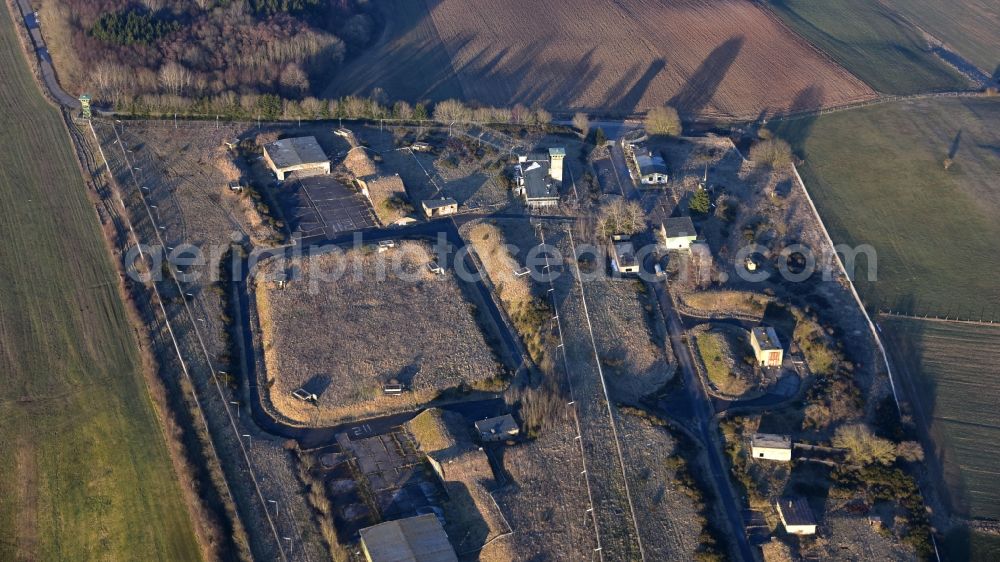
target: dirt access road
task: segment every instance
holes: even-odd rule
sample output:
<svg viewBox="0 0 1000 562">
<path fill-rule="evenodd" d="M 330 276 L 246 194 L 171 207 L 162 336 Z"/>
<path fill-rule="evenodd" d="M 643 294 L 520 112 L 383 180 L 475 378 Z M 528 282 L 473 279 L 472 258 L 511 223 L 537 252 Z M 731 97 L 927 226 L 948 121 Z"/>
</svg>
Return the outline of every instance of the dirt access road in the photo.
<svg viewBox="0 0 1000 562">
<path fill-rule="evenodd" d="M 755 558 L 744 529 L 741 510 L 735 500 L 734 493 L 723 456 L 721 444 L 717 442 L 715 427 L 715 414 L 712 402 L 694 365 L 694 360 L 684 340 L 685 330 L 680 318 L 673 306 L 666 283 L 652 283 L 667 329 L 689 397 L 696 432 L 706 449 L 711 472 L 723 509 L 726 513 L 732 536 L 738 549 L 740 559 L 752 562 Z M 652 258 L 648 258 L 645 268 L 652 269 Z"/>
<path fill-rule="evenodd" d="M 20 12 L 20 16 L 31 38 L 40 67 L 42 78 L 50 94 L 59 104 L 71 109 L 79 109 L 81 105 L 78 99 L 63 90 L 59 83 L 50 57 L 39 27 L 40 23 L 31 7 L 29 0 L 17 0 L 17 5 Z"/>
</svg>

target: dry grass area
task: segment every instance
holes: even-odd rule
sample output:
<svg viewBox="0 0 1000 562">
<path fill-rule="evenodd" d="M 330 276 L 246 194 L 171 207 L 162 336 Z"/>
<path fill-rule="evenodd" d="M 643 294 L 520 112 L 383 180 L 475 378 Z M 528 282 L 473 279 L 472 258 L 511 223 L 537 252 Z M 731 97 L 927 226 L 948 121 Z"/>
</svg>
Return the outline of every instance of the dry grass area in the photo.
<svg viewBox="0 0 1000 562">
<path fill-rule="evenodd" d="M 472 423 L 460 414 L 433 408 L 421 413 L 405 425 L 419 447 L 428 457 L 440 476 L 449 497 L 443 505 L 446 520 L 445 529 L 458 552 L 466 552 L 481 547 L 486 543 L 509 530 L 497 505 L 492 498 L 489 489 L 495 485 L 492 469 L 486 455 L 471 439 Z M 501 553 L 494 551 L 494 556 Z"/>
<path fill-rule="evenodd" d="M 240 136 L 245 128 L 236 124 L 225 124 L 216 129 L 215 124 L 186 124 L 183 130 L 177 130 L 167 123 L 134 121 L 127 124 L 121 138 L 129 151 L 130 161 L 139 168 L 137 177 L 141 184 L 150 188 L 145 194 L 149 203 L 156 206 L 153 214 L 169 233 L 168 240 L 180 240 L 207 249 L 211 245 L 228 245 L 234 232 L 249 237 L 255 244 L 265 245 L 282 238 L 280 234 L 266 219 L 247 191 L 237 195 L 228 189 L 228 182 L 241 179 L 241 171 L 234 161 L 234 156 L 223 148 L 223 142 Z M 114 142 L 114 134 L 106 124 L 95 122 L 108 158 L 120 158 L 121 151 Z"/>
<path fill-rule="evenodd" d="M 728 314 L 734 312 L 755 317 L 763 317 L 767 304 L 773 301 L 773 297 L 746 291 L 724 290 L 717 291 L 704 291 L 683 293 L 679 295 L 681 304 L 689 308 L 691 312 L 701 315 Z"/>
<path fill-rule="evenodd" d="M 742 396 L 754 387 L 754 368 L 745 360 L 751 349 L 747 331 L 737 327 L 725 325 L 702 325 L 692 330 L 699 359 L 704 367 L 711 385 L 720 393 L 730 396 Z"/>
<path fill-rule="evenodd" d="M 610 388 L 616 401 L 635 404 L 644 396 L 657 391 L 672 378 L 677 366 L 668 362 L 667 358 L 672 356 L 662 319 L 653 303 L 653 297 L 647 294 L 647 288 L 642 282 L 613 280 L 605 275 L 584 283 L 590 316 L 601 362 Z"/>
<path fill-rule="evenodd" d="M 368 155 L 365 148 L 359 146 L 355 146 L 349 150 L 342 163 L 347 170 L 357 178 L 362 178 L 373 175 L 378 173 L 376 165 Z"/>
<path fill-rule="evenodd" d="M 266 367 L 266 384 L 270 391 L 270 400 L 279 413 L 299 423 L 327 425 L 350 416 L 409 408 L 432 399 L 441 391 L 463 385 L 475 386 L 500 374 L 499 367 L 456 280 L 449 275 L 434 275 L 425 268 L 432 259 L 427 246 L 416 242 L 404 242 L 385 255 L 364 248 L 297 259 L 293 265 L 303 276 L 280 291 L 273 282 L 257 281 L 255 294 Z M 382 396 L 381 385 L 395 380 L 410 389 L 401 396 Z M 344 275 L 330 282 L 319 282 L 321 271 L 335 271 L 338 264 L 351 264 Z M 290 393 L 302 387 L 319 396 L 315 406 L 296 400 Z M 279 273 L 285 264 L 272 260 L 261 264 L 258 276 Z"/>
<path fill-rule="evenodd" d="M 891 533 L 882 532 L 874 528 L 869 524 L 866 516 L 839 511 L 827 514 L 823 520 L 823 525 L 820 529 L 821 536 L 809 547 L 801 549 L 802 554 L 811 556 L 815 559 L 872 560 L 903 562 L 914 560 L 916 556 L 912 548 L 901 541 L 895 539 Z"/>
<path fill-rule="evenodd" d="M 544 363 L 543 352 L 548 339 L 543 328 L 549 316 L 549 308 L 546 303 L 533 294 L 530 276 L 519 276 L 514 273 L 523 267 L 508 250 L 505 234 L 498 226 L 484 222 L 480 222 L 471 227 L 465 235 L 482 264 L 495 291 L 519 333 L 532 359 L 539 364 Z M 521 227 L 530 229 L 530 225 L 524 222 Z M 528 247 L 522 247 L 522 251 L 527 251 Z"/>
<path fill-rule="evenodd" d="M 753 2 L 692 0 L 667 3 L 650 0 L 621 3 L 608 0 L 588 0 L 574 4 L 572 11 L 556 0 L 471 2 L 467 0 L 430 1 L 418 15 L 413 6 L 398 7 L 396 1 L 384 6 L 390 25 L 384 41 L 351 63 L 327 94 L 367 92 L 374 85 L 380 85 L 392 96 L 409 95 L 413 99 L 459 97 L 495 106 L 537 105 L 560 110 L 596 110 L 626 114 L 644 111 L 667 101 L 686 114 L 756 117 L 759 112 L 810 109 L 875 97 L 869 87 L 811 47 Z M 395 25 L 396 10 L 403 10 L 414 24 Z M 443 77 L 441 68 L 452 69 Z"/>
<path fill-rule="evenodd" d="M 377 216 L 384 226 L 392 224 L 413 212 L 413 208 L 408 201 L 403 181 L 398 174 L 381 176 L 366 182 L 369 192 L 369 196 Z"/>
<path fill-rule="evenodd" d="M 606 398 L 602 376 L 610 387 L 611 373 L 602 370 L 599 347 L 595 354 L 595 340 L 605 337 L 614 338 L 619 334 L 603 334 L 595 324 L 593 338 L 588 324 L 597 318 L 591 307 L 595 305 L 595 300 L 588 296 L 585 309 L 584 292 L 578 279 L 577 265 L 569 239 L 569 234 L 561 225 L 544 230 L 545 241 L 557 247 L 564 261 L 554 265 L 562 273 L 554 282 L 554 297 L 558 304 L 557 312 L 561 320 L 563 341 L 567 363 L 567 376 L 571 382 L 579 420 L 583 447 L 593 494 L 593 501 L 603 546 L 606 550 L 615 552 L 624 559 L 635 558 L 639 553 L 636 525 L 630 510 L 627 475 L 623 473 L 616 442 L 618 438 L 612 424 L 619 424 L 614 395 Z"/>
<path fill-rule="evenodd" d="M 469 232 L 470 241 L 488 273 L 497 293 L 509 310 L 517 311 L 529 305 L 533 299 L 529 276 L 516 276 L 514 272 L 522 267 L 506 249 L 504 235 L 497 226 L 485 222 L 475 225 Z"/>
<path fill-rule="evenodd" d="M 655 425 L 648 420 L 634 415 L 622 415 L 621 420 L 622 429 L 621 435 L 627 444 L 624 451 L 625 459 L 630 475 L 636 510 L 643 514 L 638 521 L 646 556 L 651 560 L 680 560 L 691 559 L 698 548 L 703 527 L 699 510 L 689 487 L 677 478 L 677 442 L 664 427 Z"/>
<path fill-rule="evenodd" d="M 589 560 L 596 546 L 593 523 L 584 514 L 588 508 L 586 487 L 583 479 L 579 445 L 574 438 L 575 430 L 571 416 L 563 415 L 553 421 L 553 427 L 532 441 L 503 449 L 498 460 L 503 469 L 506 482 L 494 495 L 513 529 L 513 534 L 500 541 L 509 542 L 513 560 L 548 560 L 558 553 L 561 560 Z"/>
</svg>

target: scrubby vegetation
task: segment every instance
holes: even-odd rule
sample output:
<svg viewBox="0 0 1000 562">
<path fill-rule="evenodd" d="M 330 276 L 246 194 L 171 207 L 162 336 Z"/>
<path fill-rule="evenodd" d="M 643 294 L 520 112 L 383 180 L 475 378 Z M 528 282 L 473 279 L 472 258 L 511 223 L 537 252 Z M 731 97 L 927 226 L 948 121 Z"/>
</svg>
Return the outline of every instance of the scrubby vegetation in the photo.
<svg viewBox="0 0 1000 562">
<path fill-rule="evenodd" d="M 543 363 L 545 347 L 551 335 L 544 330 L 545 323 L 552 317 L 553 313 L 548 303 L 533 294 L 529 279 L 513 274 L 521 267 L 505 248 L 506 243 L 500 228 L 483 222 L 475 227 L 469 233 L 470 241 L 483 265 L 501 300 L 523 341 L 532 360 L 539 364 Z"/>
<path fill-rule="evenodd" d="M 647 114 L 645 120 L 645 128 L 648 134 L 655 135 L 661 135 L 676 136 L 681 134 L 682 130 L 681 120 L 676 109 L 668 106 L 652 108 Z"/>
<path fill-rule="evenodd" d="M 694 333 L 695 347 L 698 353 L 698 359 L 703 366 L 713 387 L 722 393 L 733 396 L 742 395 L 753 387 L 753 356 L 748 354 L 749 343 L 746 331 L 725 325 L 699 327 Z"/>
<path fill-rule="evenodd" d="M 609 238 L 615 235 L 633 235 L 646 229 L 646 216 L 641 206 L 636 201 L 627 201 L 623 199 L 615 199 L 602 207 L 598 219 L 597 227 L 598 235 L 603 238 Z"/>
<path fill-rule="evenodd" d="M 787 166 L 792 162 L 792 155 L 790 145 L 784 140 L 771 138 L 757 142 L 750 148 L 749 155 L 749 159 L 758 163 L 767 165 L 775 168 Z"/>
</svg>

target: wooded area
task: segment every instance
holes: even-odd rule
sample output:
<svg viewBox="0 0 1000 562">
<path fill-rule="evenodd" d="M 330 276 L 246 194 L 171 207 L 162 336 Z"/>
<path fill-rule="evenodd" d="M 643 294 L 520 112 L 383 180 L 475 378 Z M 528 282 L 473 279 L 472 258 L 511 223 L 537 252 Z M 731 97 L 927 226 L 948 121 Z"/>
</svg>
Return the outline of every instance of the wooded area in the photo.
<svg viewBox="0 0 1000 562">
<path fill-rule="evenodd" d="M 140 94 L 165 94 L 193 99 L 223 95 L 276 94 L 289 99 L 301 99 L 326 83 L 346 57 L 369 44 L 378 25 L 368 2 L 361 0 L 188 0 L 172 2 L 149 0 L 134 4 L 123 0 L 47 0 L 40 8 L 42 27 L 62 81 L 69 91 L 88 91 L 100 102 L 120 106 Z"/>
</svg>

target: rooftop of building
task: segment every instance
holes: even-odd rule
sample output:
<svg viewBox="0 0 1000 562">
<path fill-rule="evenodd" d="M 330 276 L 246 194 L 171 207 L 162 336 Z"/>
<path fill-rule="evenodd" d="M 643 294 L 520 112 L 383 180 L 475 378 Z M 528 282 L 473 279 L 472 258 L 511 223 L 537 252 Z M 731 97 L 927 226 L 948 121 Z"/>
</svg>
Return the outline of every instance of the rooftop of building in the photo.
<svg viewBox="0 0 1000 562">
<path fill-rule="evenodd" d="M 648 154 L 641 155 L 636 154 L 636 161 L 641 175 L 646 175 L 656 173 L 663 174 L 667 174 L 667 167 L 665 161 L 662 157 Z"/>
<path fill-rule="evenodd" d="M 269 157 L 277 168 L 285 168 L 307 164 L 319 164 L 329 160 L 314 136 L 307 136 L 277 140 L 264 146 Z"/>
<path fill-rule="evenodd" d="M 815 525 L 816 521 L 812 511 L 808 503 L 805 498 L 797 497 L 784 497 L 778 500 L 776 504 L 784 524 L 796 526 L 805 525 Z"/>
<path fill-rule="evenodd" d="M 635 255 L 633 244 L 627 240 L 615 241 L 612 246 L 614 250 L 615 259 L 619 267 L 633 267 L 639 264 Z"/>
<path fill-rule="evenodd" d="M 675 217 L 665 219 L 663 224 L 667 238 L 688 237 L 696 237 L 697 235 L 693 222 L 689 216 Z"/>
<path fill-rule="evenodd" d="M 429 199 L 423 200 L 422 204 L 425 208 L 430 209 L 442 208 L 447 207 L 454 206 L 458 205 L 457 200 L 451 198 L 447 198 L 443 197 L 441 198 L 433 199 Z"/>
<path fill-rule="evenodd" d="M 514 419 L 509 413 L 505 415 L 499 416 L 477 421 L 474 424 L 477 431 L 481 433 L 506 434 L 519 429 L 518 425 Z"/>
<path fill-rule="evenodd" d="M 791 438 L 785 435 L 762 433 L 757 433 L 752 436 L 752 444 L 754 447 L 758 447 L 782 449 L 790 449 L 792 445 Z"/>
<path fill-rule="evenodd" d="M 753 328 L 752 331 L 753 336 L 760 348 L 764 350 L 769 349 L 781 349 L 781 344 L 774 329 L 771 327 L 758 326 Z"/>
<path fill-rule="evenodd" d="M 386 522 L 359 530 L 360 536 L 372 562 L 457 562 L 457 557 L 437 516 L 432 513 Z"/>
<path fill-rule="evenodd" d="M 559 197 L 559 187 L 561 182 L 556 181 L 550 174 L 550 166 L 547 157 L 543 160 L 529 160 L 519 165 L 520 173 L 524 179 L 524 186 L 527 199 L 550 199 Z"/>
</svg>

